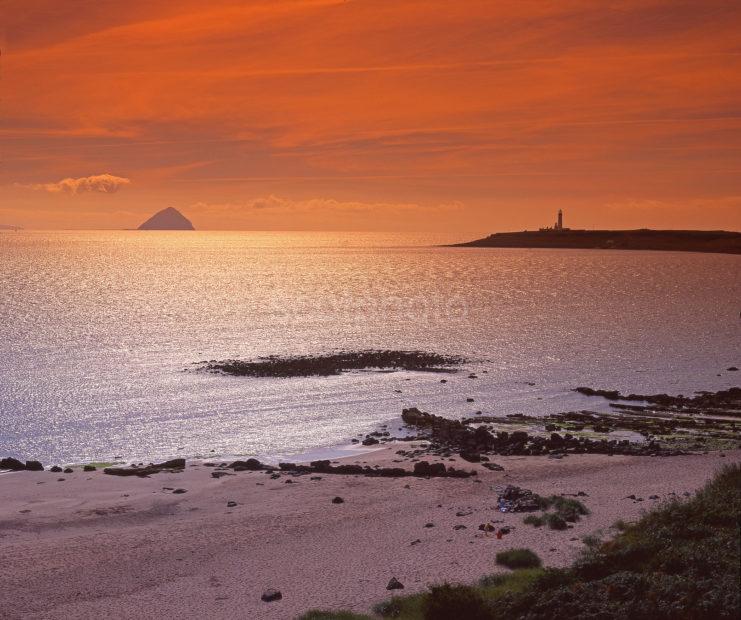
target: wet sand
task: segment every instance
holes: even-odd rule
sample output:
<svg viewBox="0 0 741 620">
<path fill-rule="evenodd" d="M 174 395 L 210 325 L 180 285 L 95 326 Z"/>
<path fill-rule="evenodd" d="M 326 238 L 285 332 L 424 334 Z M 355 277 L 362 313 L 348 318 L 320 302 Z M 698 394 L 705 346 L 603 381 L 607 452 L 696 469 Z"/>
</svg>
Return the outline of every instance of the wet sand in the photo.
<svg viewBox="0 0 741 620">
<path fill-rule="evenodd" d="M 405 585 L 404 595 L 443 581 L 470 582 L 499 569 L 494 562 L 495 552 L 515 546 L 534 549 L 548 566 L 562 566 L 572 561 L 584 546 L 582 537 L 600 530 L 610 535 L 610 526 L 618 519 L 632 520 L 670 495 L 696 491 L 724 464 L 741 460 L 738 451 L 666 458 L 575 454 L 559 460 L 542 457 L 495 457 L 506 471 L 493 472 L 457 459 L 445 463 L 479 471 L 479 476 L 467 479 L 379 478 L 324 475 L 321 480 L 283 475 L 277 480 L 262 472 L 242 472 L 216 479 L 202 463 L 189 464 L 182 473 L 161 473 L 145 479 L 108 476 L 99 471 L 68 474 L 25 472 L 0 475 L 0 615 L 3 619 L 38 618 L 242 618 L 274 620 L 294 618 L 310 608 L 368 611 L 373 604 L 390 597 L 385 585 L 394 576 Z M 582 499 L 592 513 L 571 529 L 555 531 L 523 525 L 521 515 L 496 512 L 497 488 L 507 484 L 523 486 L 541 494 L 586 492 Z M 379 451 L 346 460 L 373 465 L 413 467 L 408 459 L 399 465 L 395 451 L 410 446 L 393 444 Z M 478 531 L 478 525 L 496 519 L 513 530 L 500 541 Z M 259 597 L 268 587 L 280 590 L 284 598 L 278 602 L 264 603 Z M 645 500 L 638 503 L 625 497 L 632 493 Z M 332 504 L 334 496 L 342 496 L 344 503 Z"/>
</svg>

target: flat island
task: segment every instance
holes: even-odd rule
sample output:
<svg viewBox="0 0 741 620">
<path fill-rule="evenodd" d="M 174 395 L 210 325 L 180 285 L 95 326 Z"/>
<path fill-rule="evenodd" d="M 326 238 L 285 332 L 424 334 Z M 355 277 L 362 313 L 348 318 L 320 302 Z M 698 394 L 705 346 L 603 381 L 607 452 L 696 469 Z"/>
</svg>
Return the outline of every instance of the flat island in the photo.
<svg viewBox="0 0 741 620">
<path fill-rule="evenodd" d="M 668 230 L 639 229 L 635 230 L 593 230 L 545 229 L 537 231 L 530 231 L 495 233 L 484 238 L 455 245 L 454 247 L 570 248 L 575 249 L 603 249 L 681 251 L 741 254 L 741 233 L 728 231 Z"/>
</svg>

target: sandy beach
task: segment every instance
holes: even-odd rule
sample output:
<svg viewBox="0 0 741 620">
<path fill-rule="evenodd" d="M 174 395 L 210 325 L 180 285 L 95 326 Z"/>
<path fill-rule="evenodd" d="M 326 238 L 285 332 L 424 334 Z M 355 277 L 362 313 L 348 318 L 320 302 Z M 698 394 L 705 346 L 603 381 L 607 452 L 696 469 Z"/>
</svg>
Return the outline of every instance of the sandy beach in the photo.
<svg viewBox="0 0 741 620">
<path fill-rule="evenodd" d="M 208 617 L 212 618 L 291 619 L 311 608 L 365 611 L 391 594 L 385 588 L 392 576 L 405 585 L 405 595 L 443 581 L 472 582 L 485 574 L 504 570 L 494 565 L 494 553 L 512 547 L 528 547 L 539 553 L 546 566 L 562 566 L 573 560 L 584 546 L 582 537 L 601 531 L 607 536 L 616 519 L 634 520 L 645 510 L 672 496 L 695 492 L 724 464 L 741 460 L 741 451 L 664 458 L 575 454 L 559 460 L 542 457 L 497 457 L 506 470 L 497 472 L 455 459 L 453 465 L 477 470 L 478 476 L 466 479 L 382 478 L 330 475 L 312 480 L 310 475 L 272 477 L 264 472 L 239 472 L 216 479 L 204 463 L 190 463 L 182 473 L 160 473 L 148 478 L 107 476 L 100 471 L 65 474 L 26 471 L 0 475 L 0 545 L 4 567 L 0 581 L 0 618 L 20 619 Z M 497 490 L 508 484 L 523 486 L 543 495 L 587 493 L 581 498 L 592 513 L 570 529 L 557 531 L 522 524 L 522 515 L 496 511 Z M 405 447 L 392 443 L 377 451 L 345 460 L 354 463 L 413 467 L 394 452 Z M 500 540 L 485 536 L 477 527 L 488 520 L 512 530 Z M 282 601 L 262 603 L 261 594 L 270 587 L 282 591 Z M 345 503 L 331 502 L 338 495 Z"/>
</svg>

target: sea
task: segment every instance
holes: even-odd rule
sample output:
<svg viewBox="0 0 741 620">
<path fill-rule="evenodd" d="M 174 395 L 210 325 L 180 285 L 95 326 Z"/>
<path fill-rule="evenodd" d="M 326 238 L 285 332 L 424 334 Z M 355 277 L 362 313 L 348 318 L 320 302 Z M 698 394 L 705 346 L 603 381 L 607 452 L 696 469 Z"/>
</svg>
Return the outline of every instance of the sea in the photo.
<svg viewBox="0 0 741 620">
<path fill-rule="evenodd" d="M 178 456 L 203 459 L 248 456 L 271 460 L 352 453 L 351 440 L 386 425 L 396 431 L 402 408 L 413 406 L 444 416 L 543 414 L 574 410 L 609 410 L 607 401 L 572 392 L 579 385 L 627 392 L 684 394 L 741 385 L 741 373 L 726 370 L 741 365 L 741 256 L 674 252 L 467 248 L 443 247 L 478 235 L 232 232 L 0 232 L 0 455 L 60 464 L 147 461 Z M 450 375 L 420 372 L 353 372 L 331 377 L 281 378 L 234 377 L 199 371 L 199 361 L 314 354 L 369 349 L 423 350 L 466 357 L 461 371 Z"/>
</svg>

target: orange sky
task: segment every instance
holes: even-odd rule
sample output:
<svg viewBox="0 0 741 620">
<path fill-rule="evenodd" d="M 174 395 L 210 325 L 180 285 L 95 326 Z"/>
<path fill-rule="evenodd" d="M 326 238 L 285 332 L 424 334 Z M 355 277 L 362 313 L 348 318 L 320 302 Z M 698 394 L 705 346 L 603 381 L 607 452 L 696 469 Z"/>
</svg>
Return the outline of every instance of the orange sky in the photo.
<svg viewBox="0 0 741 620">
<path fill-rule="evenodd" d="M 0 223 L 35 228 L 133 228 L 154 211 L 173 205 L 204 229 L 467 231 L 484 233 L 549 225 L 561 207 L 571 227 L 741 228 L 741 3 L 734 0 L 261 0 L 0 0 L 2 67 L 0 107 Z"/>
</svg>

